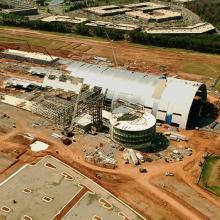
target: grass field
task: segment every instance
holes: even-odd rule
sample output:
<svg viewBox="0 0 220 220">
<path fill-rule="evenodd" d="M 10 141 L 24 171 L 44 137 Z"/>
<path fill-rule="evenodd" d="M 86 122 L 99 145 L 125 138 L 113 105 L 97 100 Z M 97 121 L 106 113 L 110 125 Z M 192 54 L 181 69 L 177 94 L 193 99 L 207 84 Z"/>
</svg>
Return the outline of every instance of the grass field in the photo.
<svg viewBox="0 0 220 220">
<path fill-rule="evenodd" d="M 205 63 L 200 61 L 190 61 L 183 63 L 183 64 L 180 68 L 181 71 L 186 72 L 193 73 L 191 74 L 201 75 L 205 77 L 210 77 L 214 79 L 218 78 L 218 77 L 220 74 L 220 64 L 209 63 Z M 217 81 L 219 82 L 215 85 L 215 89 L 219 91 L 220 91 L 220 81 Z"/>
<path fill-rule="evenodd" d="M 130 43 L 123 41 L 115 41 L 113 44 L 119 64 L 121 58 L 123 64 L 127 60 L 129 60 L 133 55 L 135 62 L 139 60 L 138 68 L 143 69 L 140 65 L 148 67 L 148 71 L 157 73 L 156 71 L 162 66 L 167 66 L 169 69 L 177 74 L 180 73 L 194 74 L 202 77 L 202 80 L 208 84 L 219 76 L 220 72 L 220 56 L 213 54 L 207 54 L 191 51 L 181 49 L 156 47 Z M 76 34 L 66 34 L 54 32 L 40 31 L 35 31 L 28 29 L 17 28 L 15 27 L 0 26 L 0 46 L 9 43 L 28 45 L 32 49 L 35 47 L 42 48 L 42 52 L 45 52 L 45 47 L 49 50 L 56 50 L 57 56 L 59 56 L 59 53 L 72 54 L 82 53 L 86 55 L 93 55 L 106 57 L 112 59 L 112 48 L 108 45 L 109 41 L 96 37 L 81 36 Z M 215 90 L 220 90 L 220 80 L 216 85 Z M 192 76 L 192 80 L 194 80 Z"/>
<path fill-rule="evenodd" d="M 209 64 L 202 62 L 198 61 L 194 61 L 192 62 L 188 62 L 184 63 L 182 67 L 181 68 L 182 71 L 186 72 L 190 72 L 194 74 L 207 76 L 208 74 L 210 77 L 217 78 L 220 73 L 220 64 Z"/>
<path fill-rule="evenodd" d="M 57 49 L 61 47 L 67 45 L 64 42 L 58 41 L 55 42 L 50 40 L 45 39 L 33 38 L 29 36 L 10 36 L 7 34 L 2 34 L 1 32 L 0 37 L 0 44 L 1 42 L 18 43 L 23 43 L 28 42 L 29 44 L 29 45 L 45 47 L 49 49 Z"/>
<path fill-rule="evenodd" d="M 206 159 L 202 170 L 200 179 L 199 184 L 201 186 L 212 192 L 218 196 L 220 196 L 220 156 L 211 156 Z"/>
</svg>

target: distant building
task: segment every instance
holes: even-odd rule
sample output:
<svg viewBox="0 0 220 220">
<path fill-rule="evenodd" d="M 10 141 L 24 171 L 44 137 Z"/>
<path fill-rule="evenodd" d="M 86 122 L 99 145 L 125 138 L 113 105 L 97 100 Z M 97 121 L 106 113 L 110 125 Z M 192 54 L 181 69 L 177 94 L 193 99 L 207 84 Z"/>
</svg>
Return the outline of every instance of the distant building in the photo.
<svg viewBox="0 0 220 220">
<path fill-rule="evenodd" d="M 42 21 L 47 22 L 58 22 L 62 23 L 75 24 L 79 24 L 87 21 L 89 19 L 85 18 L 77 17 L 61 16 L 51 16 L 41 19 Z"/>
<path fill-rule="evenodd" d="M 126 15 L 133 17 L 137 19 L 143 20 L 149 22 L 163 22 L 172 20 L 181 19 L 182 18 L 182 14 L 178 12 L 176 12 L 169 10 L 163 9 L 159 9 L 161 10 L 153 10 L 153 11 L 149 13 L 142 10 L 133 11 L 129 12 L 126 12 Z"/>
<path fill-rule="evenodd" d="M 147 28 L 143 31 L 150 34 L 196 34 L 211 33 L 215 33 L 216 31 L 216 29 L 212 24 L 208 23 L 199 23 L 194 25 L 183 27 L 157 27 Z"/>
<path fill-rule="evenodd" d="M 111 16 L 119 14 L 126 14 L 124 13 L 133 10 L 131 9 L 122 7 L 115 5 L 108 5 L 104 6 L 94 7 L 86 8 L 85 11 L 90 12 L 97 15 L 104 16 Z"/>
<path fill-rule="evenodd" d="M 0 57 L 4 58 L 20 60 L 23 61 L 36 63 L 41 64 L 51 64 L 59 60 L 59 58 L 54 56 L 46 55 L 41 53 L 31 52 L 22 51 L 18 50 L 9 49 L 7 50 L 0 51 Z"/>
<path fill-rule="evenodd" d="M 169 6 L 161 4 L 157 4 L 152 2 L 143 2 L 141 3 L 136 3 L 132 4 L 124 5 L 124 7 L 129 8 L 133 10 L 139 10 L 145 12 L 151 12 L 155 10 L 165 9 L 169 9 Z"/>
<path fill-rule="evenodd" d="M 23 16 L 37 15 L 38 13 L 38 9 L 34 7 L 32 8 L 23 8 L 7 9 L 3 10 L 2 12 L 6 14 L 11 14 Z"/>
<path fill-rule="evenodd" d="M 130 24 L 121 23 L 115 24 L 111 22 L 99 21 L 92 21 L 90 22 L 85 24 L 85 26 L 92 27 L 101 27 L 107 29 L 111 29 L 127 31 L 131 31 L 136 30 L 141 28 L 138 25 Z"/>
</svg>

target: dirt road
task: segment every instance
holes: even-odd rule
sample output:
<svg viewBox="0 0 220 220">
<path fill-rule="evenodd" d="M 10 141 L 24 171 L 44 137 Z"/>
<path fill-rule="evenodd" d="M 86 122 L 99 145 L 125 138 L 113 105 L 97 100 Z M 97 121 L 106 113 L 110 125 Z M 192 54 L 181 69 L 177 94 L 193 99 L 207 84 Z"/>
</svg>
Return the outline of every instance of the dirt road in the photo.
<svg viewBox="0 0 220 220">
<path fill-rule="evenodd" d="M 151 164 L 146 164 L 147 168 L 149 172 L 146 174 L 140 174 L 137 167 L 130 165 L 125 165 L 121 159 L 121 153 L 118 157 L 118 168 L 115 170 L 110 170 L 92 165 L 85 162 L 83 157 L 82 148 L 87 148 L 94 142 L 101 141 L 100 137 L 89 136 L 84 141 L 83 137 L 78 137 L 79 141 L 69 147 L 66 147 L 57 140 L 50 137 L 51 133 L 55 131 L 49 128 L 41 127 L 37 128 L 31 126 L 33 122 L 37 117 L 30 113 L 1 104 L 0 109 L 2 111 L 7 111 L 11 118 L 15 119 L 16 128 L 6 135 L 0 137 L 0 141 L 2 144 L 0 150 L 10 149 L 10 143 L 11 143 L 12 151 L 15 144 L 11 142 L 17 134 L 28 132 L 35 134 L 40 139 L 47 141 L 51 146 L 49 150 L 42 153 L 33 153 L 26 147 L 28 151 L 20 157 L 18 162 L 3 175 L 0 175 L 1 179 L 12 172 L 13 172 L 24 163 L 33 161 L 37 158 L 47 154 L 51 154 L 57 157 L 91 178 L 100 184 L 133 207 L 149 219 L 179 219 L 184 220 L 188 219 L 197 220 L 211 219 L 192 205 L 191 205 L 181 198 L 168 193 L 162 188 L 155 185 L 155 178 L 164 174 L 168 170 L 175 173 L 175 175 L 206 199 L 211 205 L 211 206 L 220 208 L 220 202 L 218 198 L 205 191 L 196 185 L 193 173 L 199 171 L 198 162 L 206 147 L 211 148 L 213 142 L 212 138 L 199 139 L 203 144 L 204 145 L 193 147 L 194 154 L 181 162 L 167 164 L 162 161 L 156 161 Z M 188 144 L 194 144 L 199 140 L 195 135 L 195 140 Z M 95 176 L 98 172 L 102 178 L 100 179 Z M 19 143 L 17 143 L 15 147 L 19 147 Z M 192 130 L 191 135 L 194 135 Z M 59 154 L 56 153 L 57 150 Z"/>
</svg>

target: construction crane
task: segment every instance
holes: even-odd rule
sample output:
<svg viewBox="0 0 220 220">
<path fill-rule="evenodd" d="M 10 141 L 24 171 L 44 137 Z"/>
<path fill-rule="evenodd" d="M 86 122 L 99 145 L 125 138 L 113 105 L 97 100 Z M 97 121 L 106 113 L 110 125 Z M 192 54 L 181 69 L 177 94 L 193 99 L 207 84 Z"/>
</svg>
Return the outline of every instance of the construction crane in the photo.
<svg viewBox="0 0 220 220">
<path fill-rule="evenodd" d="M 68 130 L 68 132 L 72 132 L 74 126 L 76 122 L 76 115 L 78 110 L 78 106 L 80 99 L 82 91 L 84 85 L 83 83 L 84 79 L 82 77 L 81 80 L 81 84 L 78 95 L 76 101 L 73 113 L 71 122 L 70 126 Z"/>
<path fill-rule="evenodd" d="M 111 40 L 106 30 L 105 29 L 105 33 L 108 39 L 111 44 L 112 51 L 115 64 L 116 68 L 118 66 L 115 53 L 114 49 L 113 44 L 112 45 L 113 40 Z"/>
</svg>

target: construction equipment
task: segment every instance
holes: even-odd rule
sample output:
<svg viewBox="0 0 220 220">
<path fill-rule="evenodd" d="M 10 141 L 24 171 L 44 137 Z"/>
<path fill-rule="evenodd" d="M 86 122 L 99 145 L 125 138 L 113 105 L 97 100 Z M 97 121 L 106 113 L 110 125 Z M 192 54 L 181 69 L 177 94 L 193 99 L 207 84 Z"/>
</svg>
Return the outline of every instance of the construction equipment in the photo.
<svg viewBox="0 0 220 220">
<path fill-rule="evenodd" d="M 147 173 L 147 169 L 143 167 L 140 167 L 139 170 L 140 173 Z"/>
<path fill-rule="evenodd" d="M 89 133 L 92 135 L 97 135 L 97 132 L 96 127 L 92 126 L 91 125 L 91 129 Z"/>
<path fill-rule="evenodd" d="M 134 165 L 138 165 L 139 163 L 139 162 L 138 158 L 137 158 L 135 153 L 133 149 L 128 149 L 128 153 L 130 158 L 131 158 L 131 162 L 132 161 Z"/>
<path fill-rule="evenodd" d="M 70 126 L 68 130 L 68 131 L 72 131 L 76 121 L 75 120 L 78 108 L 78 106 L 80 99 L 81 94 L 83 87 L 83 80 L 85 79 L 81 79 L 81 84 L 78 95 L 76 101 L 74 108 L 74 109 L 71 122 Z"/>
<path fill-rule="evenodd" d="M 137 151 L 136 156 L 138 159 L 140 163 L 144 163 L 145 161 L 143 156 L 139 151 L 138 153 Z"/>
<path fill-rule="evenodd" d="M 173 176 L 175 175 L 171 172 L 167 171 L 166 173 L 165 171 L 165 176 Z"/>
</svg>

